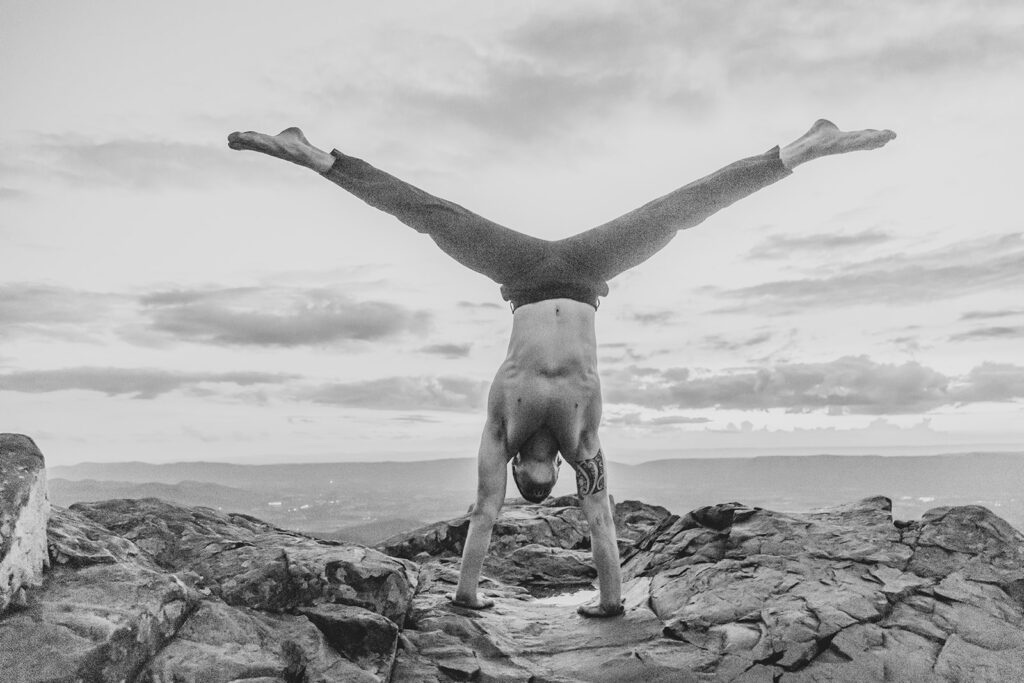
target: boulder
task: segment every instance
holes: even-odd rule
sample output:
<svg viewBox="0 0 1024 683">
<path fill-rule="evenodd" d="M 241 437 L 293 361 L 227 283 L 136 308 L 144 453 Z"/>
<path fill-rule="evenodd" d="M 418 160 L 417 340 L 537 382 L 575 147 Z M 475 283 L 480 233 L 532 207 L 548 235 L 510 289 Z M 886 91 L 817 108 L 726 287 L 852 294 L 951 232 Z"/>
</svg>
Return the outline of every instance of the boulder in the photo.
<svg viewBox="0 0 1024 683">
<path fill-rule="evenodd" d="M 590 585 L 596 576 L 589 552 L 589 530 L 576 496 L 563 496 L 547 500 L 541 504 L 532 504 L 519 500 L 508 501 L 494 527 L 484 569 L 486 574 L 504 582 L 529 588 L 538 594 L 557 588 Z M 429 525 L 388 539 L 377 547 L 393 557 L 421 560 L 459 558 L 468 532 L 469 514 L 462 517 Z M 626 501 L 613 506 L 613 510 L 621 549 L 628 549 L 670 515 L 669 510 L 635 501 Z"/>
<path fill-rule="evenodd" d="M 230 606 L 218 601 L 205 601 L 180 630 L 175 639 L 149 661 L 138 677 L 139 683 L 170 683 L 178 681 L 201 681 L 205 683 L 224 683 L 264 679 L 324 683 L 378 683 L 387 679 L 365 671 L 329 646 L 323 633 L 304 617 L 272 614 L 247 608 Z"/>
<path fill-rule="evenodd" d="M 45 463 L 43 456 L 30 437 L 17 434 L 0 434 L 0 615 L 13 603 L 22 604 L 26 601 L 24 588 L 39 585 L 42 580 L 42 573 L 48 562 L 46 529 L 50 508 L 46 486 Z"/>
<path fill-rule="evenodd" d="M 322 541 L 280 529 L 245 515 L 224 515 L 205 508 L 189 508 L 151 499 L 110 501 L 53 509 L 48 528 L 51 568 L 41 586 L 27 594 L 27 606 L 0 619 L 0 671 L 18 681 L 268 681 L 387 681 L 395 661 L 399 629 L 410 609 L 420 570 L 413 564 L 361 546 Z"/>
<path fill-rule="evenodd" d="M 298 609 L 299 613 L 306 616 L 324 635 L 331 646 L 349 660 L 382 679 L 386 679 L 393 664 L 397 649 L 399 629 L 394 622 L 376 613 L 355 606 L 330 604 Z"/>
<path fill-rule="evenodd" d="M 25 683 L 37 681 L 49 683 L 87 681 L 111 682 L 132 680 L 149 660 L 167 644 L 198 604 L 198 595 L 175 577 L 128 562 L 55 567 L 47 576 L 43 587 L 29 593 L 28 606 L 0 620 L 0 672 L 4 672 L 3 679 Z"/>
<path fill-rule="evenodd" d="M 208 508 L 189 508 L 154 499 L 108 501 L 73 505 L 70 509 L 121 536 L 147 552 L 164 571 L 187 571 L 196 576 L 196 586 L 232 605 L 280 613 L 319 603 L 347 604 L 373 611 L 401 626 L 410 607 L 418 573 L 416 565 L 361 546 L 314 539 L 298 533 L 283 530 L 246 515 L 220 513 Z"/>
</svg>

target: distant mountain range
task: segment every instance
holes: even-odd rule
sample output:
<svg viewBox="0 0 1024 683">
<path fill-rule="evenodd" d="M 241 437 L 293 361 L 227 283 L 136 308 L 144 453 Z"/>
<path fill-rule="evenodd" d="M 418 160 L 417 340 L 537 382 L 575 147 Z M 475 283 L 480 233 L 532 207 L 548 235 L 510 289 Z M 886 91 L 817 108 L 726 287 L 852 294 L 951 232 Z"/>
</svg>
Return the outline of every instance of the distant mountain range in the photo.
<svg viewBox="0 0 1024 683">
<path fill-rule="evenodd" d="M 459 515 L 472 503 L 476 487 L 476 463 L 472 458 L 404 462 L 252 465 L 194 462 L 165 464 L 127 463 L 88 463 L 48 468 L 51 498 L 58 505 L 107 499 L 156 497 L 188 505 L 200 505 L 249 514 L 278 525 L 340 539 L 370 543 L 418 525 Z M 731 501 L 783 511 L 801 511 L 880 494 L 892 498 L 896 518 L 918 518 L 925 510 L 942 505 L 984 504 L 1019 529 L 1024 528 L 1024 453 L 978 453 L 920 456 L 765 456 L 749 458 L 666 459 L 634 465 L 609 463 L 609 488 L 616 500 L 636 499 L 681 513 L 699 506 Z M 574 478 L 566 466 L 554 495 L 573 492 Z"/>
</svg>

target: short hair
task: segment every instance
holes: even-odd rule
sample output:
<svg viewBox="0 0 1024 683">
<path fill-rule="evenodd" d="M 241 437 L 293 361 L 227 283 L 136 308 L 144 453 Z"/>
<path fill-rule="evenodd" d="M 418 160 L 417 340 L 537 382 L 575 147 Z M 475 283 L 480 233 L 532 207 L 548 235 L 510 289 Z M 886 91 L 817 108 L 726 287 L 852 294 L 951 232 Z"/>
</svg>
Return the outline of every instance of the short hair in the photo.
<svg viewBox="0 0 1024 683">
<path fill-rule="evenodd" d="M 546 462 L 523 458 L 521 454 L 517 454 L 512 462 L 512 468 L 513 478 L 523 498 L 532 503 L 541 503 L 549 496 L 557 481 L 561 457 Z"/>
</svg>

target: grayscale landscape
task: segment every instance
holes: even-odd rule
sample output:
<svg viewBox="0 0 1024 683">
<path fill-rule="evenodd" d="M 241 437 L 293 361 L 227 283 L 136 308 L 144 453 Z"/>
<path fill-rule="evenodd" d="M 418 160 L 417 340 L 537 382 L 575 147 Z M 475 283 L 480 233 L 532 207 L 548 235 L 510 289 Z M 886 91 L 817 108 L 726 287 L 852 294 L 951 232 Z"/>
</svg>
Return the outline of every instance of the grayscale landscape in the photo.
<svg viewBox="0 0 1024 683">
<path fill-rule="evenodd" d="M 177 503 L 251 515 L 281 527 L 310 533 L 325 538 L 372 544 L 405 530 L 465 513 L 475 493 L 475 460 L 467 458 L 406 462 L 252 465 L 194 462 L 156 465 L 138 462 L 73 465 L 49 468 L 49 489 L 53 503 L 64 507 L 76 502 L 155 497 Z M 681 514 L 698 507 L 728 501 L 780 511 L 808 511 L 877 494 L 892 498 L 895 519 L 915 519 L 932 507 L 976 504 L 985 506 L 1019 529 L 1024 529 L 1024 453 L 975 453 L 919 456 L 777 456 L 659 460 L 633 465 L 610 462 L 610 491 L 616 500 L 639 500 Z M 572 471 L 565 464 L 555 495 L 573 492 Z"/>
</svg>

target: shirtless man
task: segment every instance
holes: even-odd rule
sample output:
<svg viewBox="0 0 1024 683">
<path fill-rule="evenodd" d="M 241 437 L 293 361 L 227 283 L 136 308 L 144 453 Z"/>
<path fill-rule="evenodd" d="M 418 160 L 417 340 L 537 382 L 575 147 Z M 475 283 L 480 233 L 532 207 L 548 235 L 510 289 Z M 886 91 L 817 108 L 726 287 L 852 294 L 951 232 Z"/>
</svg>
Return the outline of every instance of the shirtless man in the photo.
<svg viewBox="0 0 1024 683">
<path fill-rule="evenodd" d="M 526 499 L 538 503 L 548 496 L 557 478 L 560 452 L 575 471 L 581 508 L 588 523 L 599 585 L 599 602 L 578 609 L 583 616 L 606 617 L 622 614 L 621 581 L 615 531 L 606 485 L 605 463 L 598 435 L 602 404 L 596 357 L 595 316 L 599 297 L 608 295 L 607 281 L 658 252 L 682 229 L 693 227 L 718 210 L 790 174 L 796 166 L 819 157 L 881 147 L 896 136 L 889 130 L 840 131 L 829 121 L 818 120 L 808 132 L 790 144 L 732 164 L 592 230 L 557 241 L 542 240 L 505 228 L 385 173 L 360 160 L 335 151 L 328 153 L 311 145 L 298 128 L 289 128 L 274 136 L 251 132 L 231 134 L 228 139 L 231 149 L 257 151 L 310 168 L 372 206 L 389 213 L 417 231 L 428 234 L 450 257 L 499 283 L 514 312 L 509 351 L 490 388 L 486 420 L 478 455 L 478 491 L 463 552 L 460 578 L 453 603 L 480 610 L 494 604 L 477 593 L 480 572 L 495 521 L 504 502 L 509 460 L 518 489 Z"/>
</svg>

